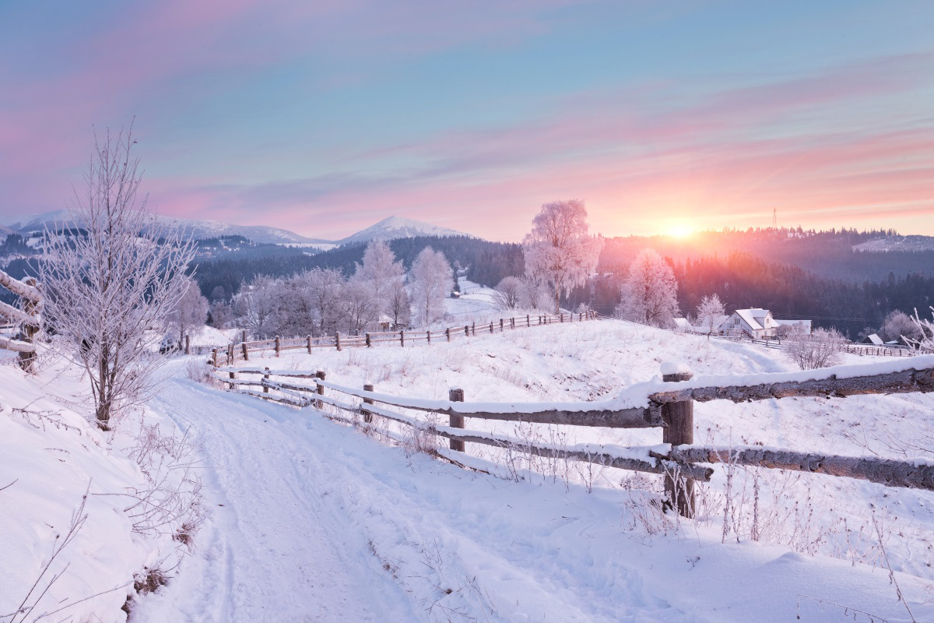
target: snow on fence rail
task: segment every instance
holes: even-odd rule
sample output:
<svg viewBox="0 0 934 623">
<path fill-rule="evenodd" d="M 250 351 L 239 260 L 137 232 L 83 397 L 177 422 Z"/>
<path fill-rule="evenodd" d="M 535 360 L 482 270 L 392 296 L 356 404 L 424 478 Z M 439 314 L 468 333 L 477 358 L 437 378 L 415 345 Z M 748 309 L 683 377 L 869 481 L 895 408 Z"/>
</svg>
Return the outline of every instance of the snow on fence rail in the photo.
<svg viewBox="0 0 934 623">
<path fill-rule="evenodd" d="M 212 350 L 212 361 L 214 366 L 235 364 L 238 360 L 249 361 L 251 354 L 263 354 L 272 351 L 278 358 L 283 350 L 306 350 L 310 355 L 315 348 L 328 348 L 340 350 L 353 347 L 371 347 L 377 344 L 393 344 L 403 346 L 417 342 L 450 341 L 454 338 L 476 336 L 479 328 L 480 334 L 501 332 L 514 329 L 548 325 L 566 322 L 570 323 L 596 319 L 595 312 L 589 311 L 581 313 L 564 313 L 505 318 L 478 325 L 475 321 L 468 325 L 449 327 L 439 330 L 410 330 L 371 332 L 360 335 L 343 335 L 339 333 L 332 336 L 315 337 L 311 336 L 285 338 L 277 337 L 265 340 L 243 341 L 229 345 L 226 350 L 216 348 Z"/>
<path fill-rule="evenodd" d="M 216 378 L 231 390 L 301 408 L 328 404 L 352 415 L 348 418 L 335 416 L 351 424 L 361 415 L 367 423 L 377 416 L 450 440 L 450 451 L 438 453 L 458 464 L 465 466 L 464 443 L 477 443 L 552 458 L 563 458 L 647 473 L 664 474 L 670 499 L 684 516 L 694 516 L 693 480 L 709 481 L 714 469 L 696 464 L 732 463 L 856 478 L 889 486 L 934 490 L 934 461 L 895 461 L 869 457 L 847 457 L 759 447 L 722 448 L 693 445 L 693 403 L 720 400 L 742 402 L 793 397 L 841 398 L 856 395 L 934 391 L 934 354 L 898 361 L 788 373 L 693 378 L 689 370 L 663 366 L 663 382 L 653 381 L 627 387 L 615 399 L 603 401 L 542 403 L 500 402 L 464 402 L 463 390 L 452 389 L 448 401 L 395 396 L 373 391 L 373 385 L 365 385 L 362 390 L 327 381 L 324 371 L 273 370 L 268 368 L 218 368 Z M 533 443 L 503 435 L 464 429 L 465 418 L 548 424 L 618 428 L 663 428 L 663 444 L 652 447 L 628 447 L 587 444 L 573 446 Z M 449 426 L 432 425 L 384 406 L 449 415 Z M 355 403 L 325 395 L 327 389 L 362 401 Z"/>
<path fill-rule="evenodd" d="M 19 353 L 20 363 L 24 369 L 29 369 L 35 357 L 36 347 L 34 339 L 40 328 L 39 314 L 41 311 L 43 298 L 35 278 L 29 277 L 21 281 L 13 278 L 0 269 L 0 285 L 19 296 L 22 301 L 23 310 L 0 301 L 0 318 L 4 318 L 21 327 L 22 339 L 0 336 L 0 349 L 9 350 Z"/>
</svg>

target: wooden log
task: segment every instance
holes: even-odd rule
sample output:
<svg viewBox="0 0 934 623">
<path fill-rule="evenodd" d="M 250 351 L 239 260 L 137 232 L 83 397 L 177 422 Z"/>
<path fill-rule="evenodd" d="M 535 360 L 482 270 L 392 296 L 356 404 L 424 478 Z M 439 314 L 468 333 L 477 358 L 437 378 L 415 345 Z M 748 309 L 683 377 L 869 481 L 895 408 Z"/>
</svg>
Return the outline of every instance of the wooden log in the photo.
<svg viewBox="0 0 934 623">
<path fill-rule="evenodd" d="M 364 418 L 364 423 L 371 423 L 373 418 L 372 412 L 367 410 L 364 407 L 361 411 Z M 364 384 L 363 388 L 365 392 L 366 391 L 370 392 L 374 391 L 374 386 L 371 384 Z M 373 400 L 368 398 L 364 398 L 362 403 L 366 404 L 373 405 Z"/>
<path fill-rule="evenodd" d="M 38 327 L 38 320 L 33 316 L 9 304 L 0 301 L 0 316 L 3 316 L 14 322 L 21 323 L 25 325 L 35 326 Z"/>
<path fill-rule="evenodd" d="M 30 284 L 25 280 L 21 281 L 13 278 L 1 269 L 0 271 L 0 285 L 19 296 L 37 303 L 41 303 L 43 299 L 40 290 L 35 284 L 34 278 Z"/>
<path fill-rule="evenodd" d="M 0 336 L 0 349 L 8 350 L 20 353 L 36 353 L 36 344 L 16 340 Z"/>
<path fill-rule="evenodd" d="M 689 463 L 731 463 L 822 474 L 865 480 L 887 486 L 934 490 L 934 465 L 881 459 L 870 457 L 850 457 L 758 448 L 721 448 L 696 446 L 672 448 L 668 458 Z"/>
<path fill-rule="evenodd" d="M 464 402 L 464 393 L 463 389 L 457 388 L 451 388 L 449 391 L 449 401 L 454 402 Z M 464 416 L 451 414 L 449 417 L 449 427 L 464 429 Z M 450 450 L 465 452 L 465 442 L 462 440 L 450 439 Z"/>
<path fill-rule="evenodd" d="M 315 378 L 322 381 L 326 380 L 326 375 L 325 371 L 319 370 L 315 372 Z M 319 383 L 317 385 L 316 394 L 323 396 L 325 391 L 324 385 Z M 318 400 L 315 404 L 317 409 L 321 409 L 323 405 L 322 401 Z"/>
<path fill-rule="evenodd" d="M 804 381 L 793 381 L 766 383 L 748 386 L 720 386 L 693 388 L 664 392 L 659 392 L 649 396 L 650 400 L 659 404 L 689 400 L 704 402 L 715 400 L 729 400 L 735 403 L 789 397 L 844 397 L 857 395 L 918 392 L 925 393 L 934 391 L 934 368 L 923 368 L 883 374 L 841 378 L 832 375 L 828 378 Z"/>
<path fill-rule="evenodd" d="M 694 423 L 693 418 L 693 401 L 688 400 L 676 402 L 670 402 L 663 405 L 661 412 L 665 427 L 663 431 L 663 442 L 676 446 L 693 444 Z M 695 502 L 694 481 L 678 473 L 665 473 L 665 490 L 669 501 L 681 516 L 689 518 L 694 518 Z M 663 374 L 663 382 L 678 382 L 690 380 L 694 375 L 689 371 L 668 374 Z"/>
</svg>

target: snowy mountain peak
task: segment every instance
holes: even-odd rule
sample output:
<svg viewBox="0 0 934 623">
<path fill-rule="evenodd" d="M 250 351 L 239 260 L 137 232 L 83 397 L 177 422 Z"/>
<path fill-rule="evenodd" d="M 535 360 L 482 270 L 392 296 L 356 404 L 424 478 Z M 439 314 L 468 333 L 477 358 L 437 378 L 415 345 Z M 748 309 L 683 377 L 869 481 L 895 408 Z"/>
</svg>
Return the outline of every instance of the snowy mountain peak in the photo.
<svg viewBox="0 0 934 623">
<path fill-rule="evenodd" d="M 337 242 L 342 245 L 367 243 L 372 240 L 389 240 L 403 238 L 410 238 L 418 236 L 467 236 L 467 234 L 450 229 L 433 225 L 415 220 L 397 216 L 390 216 L 367 228 Z"/>
</svg>

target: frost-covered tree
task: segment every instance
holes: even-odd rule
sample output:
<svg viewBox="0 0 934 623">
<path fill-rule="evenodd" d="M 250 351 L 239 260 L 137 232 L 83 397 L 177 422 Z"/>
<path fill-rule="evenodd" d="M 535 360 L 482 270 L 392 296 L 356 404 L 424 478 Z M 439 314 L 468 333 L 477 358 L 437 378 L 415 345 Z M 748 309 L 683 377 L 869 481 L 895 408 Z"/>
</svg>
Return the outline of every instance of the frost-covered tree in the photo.
<svg viewBox="0 0 934 623">
<path fill-rule="evenodd" d="M 177 307 L 187 288 L 186 266 L 194 257 L 194 244 L 166 225 L 159 223 L 146 210 L 146 198 L 136 201 L 141 179 L 138 160 L 130 153 L 134 142 L 131 129 L 113 136 L 108 130 L 103 138 L 95 137 L 95 147 L 86 172 L 82 191 L 76 189 L 68 218 L 79 228 L 67 235 L 64 225 L 46 233 L 45 257 L 41 265 L 41 279 L 46 289 L 45 319 L 59 337 L 66 353 L 82 364 L 89 378 L 98 426 L 109 429 L 111 417 L 127 406 L 145 399 L 153 388 L 153 375 L 161 360 L 151 355 L 150 329 L 163 330 L 170 312 Z"/>
<path fill-rule="evenodd" d="M 912 317 L 898 310 L 894 310 L 887 315 L 884 320 L 880 329 L 880 337 L 886 341 L 903 341 L 906 343 L 917 340 L 922 336 L 922 332 Z"/>
<path fill-rule="evenodd" d="M 280 285 L 276 280 L 266 275 L 257 275 L 236 294 L 232 301 L 232 307 L 238 326 L 246 330 L 251 335 L 257 338 L 263 339 L 276 335 L 279 328 L 279 321 L 280 303 L 278 293 Z"/>
<path fill-rule="evenodd" d="M 717 328 L 719 323 L 725 314 L 725 308 L 718 295 L 715 293 L 711 295 L 703 297 L 696 311 L 697 319 L 697 324 L 705 330 L 708 336 L 714 332 Z"/>
<path fill-rule="evenodd" d="M 587 214 L 583 200 L 571 200 L 545 203 L 533 220 L 532 231 L 526 235 L 523 243 L 526 271 L 527 275 L 549 285 L 553 294 L 555 313 L 560 312 L 560 297 L 563 292 L 566 296 L 573 287 L 584 285 L 596 268 L 604 242 L 601 237 L 588 235 Z"/>
<path fill-rule="evenodd" d="M 413 297 L 419 321 L 427 326 L 444 315 L 444 300 L 453 289 L 453 272 L 450 264 L 443 253 L 426 246 L 419 254 L 413 264 L 410 272 L 413 291 Z"/>
<path fill-rule="evenodd" d="M 522 287 L 519 292 L 519 307 L 523 309 L 531 309 L 542 310 L 549 309 L 553 303 L 552 297 L 552 293 L 548 285 L 529 279 L 524 279 L 522 282 Z"/>
<path fill-rule="evenodd" d="M 302 278 L 309 293 L 313 314 L 316 320 L 316 329 L 312 334 L 317 335 L 329 335 L 337 331 L 344 313 L 343 298 L 343 291 L 345 280 L 341 272 L 335 269 L 324 269 L 316 268 L 303 274 Z"/>
<path fill-rule="evenodd" d="M 623 285 L 621 302 L 616 309 L 616 315 L 623 319 L 658 327 L 671 327 L 679 311 L 676 295 L 677 291 L 677 283 L 670 265 L 653 249 L 644 249 L 637 256 L 630 267 L 628 276 Z"/>
<path fill-rule="evenodd" d="M 835 365 L 839 362 L 846 343 L 844 336 L 834 329 L 828 329 L 818 328 L 809 335 L 803 332 L 793 333 L 784 343 L 785 351 L 802 370 L 818 369 Z"/>
<path fill-rule="evenodd" d="M 915 310 L 915 314 L 911 318 L 917 329 L 918 338 L 908 338 L 908 344 L 915 349 L 921 352 L 930 353 L 934 353 L 934 321 L 920 318 L 919 311 Z M 931 307 L 932 317 L 934 317 L 934 307 Z"/>
<path fill-rule="evenodd" d="M 194 330 L 199 330 L 206 322 L 209 306 L 208 301 L 202 294 L 197 284 L 193 279 L 189 279 L 185 293 L 169 316 L 169 322 L 179 337 L 179 343 L 183 343 L 185 335 L 189 335 Z"/>
<path fill-rule="evenodd" d="M 521 279 L 514 276 L 507 276 L 500 281 L 495 288 L 494 303 L 499 310 L 510 310 L 518 308 L 520 304 L 521 296 L 524 285 Z"/>
<path fill-rule="evenodd" d="M 371 288 L 372 283 L 354 278 L 350 278 L 343 288 L 344 322 L 347 330 L 354 334 L 358 334 L 365 330 L 368 325 L 378 320 L 381 308 L 384 304 L 378 295 Z M 389 290 L 384 290 L 382 294 L 383 298 L 389 295 Z"/>
<path fill-rule="evenodd" d="M 390 303 L 390 293 L 394 290 L 397 283 L 401 283 L 405 272 L 402 263 L 396 259 L 387 242 L 380 240 L 374 240 L 368 244 L 364 253 L 362 264 L 357 264 L 356 269 L 351 281 L 358 282 L 365 288 L 369 290 L 375 303 L 375 317 L 388 311 Z"/>
<path fill-rule="evenodd" d="M 389 305 L 387 313 L 393 321 L 393 328 L 406 327 L 411 323 L 411 299 L 403 281 L 400 281 L 394 283 L 389 293 Z"/>
</svg>

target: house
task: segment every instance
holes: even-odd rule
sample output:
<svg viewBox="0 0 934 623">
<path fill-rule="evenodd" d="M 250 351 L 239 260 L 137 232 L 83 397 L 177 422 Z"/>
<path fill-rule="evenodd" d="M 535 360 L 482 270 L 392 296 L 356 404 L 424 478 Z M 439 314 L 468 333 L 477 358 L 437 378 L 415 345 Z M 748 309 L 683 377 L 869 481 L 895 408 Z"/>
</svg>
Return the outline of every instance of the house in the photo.
<svg viewBox="0 0 934 623">
<path fill-rule="evenodd" d="M 863 343 L 867 344 L 871 344 L 875 346 L 881 346 L 885 345 L 883 341 L 877 334 L 874 333 L 869 335 L 864 338 Z"/>
<path fill-rule="evenodd" d="M 719 328 L 720 332 L 730 335 L 747 335 L 755 339 L 766 339 L 775 336 L 779 324 L 774 320 L 770 311 L 759 308 L 751 308 L 749 309 L 737 309 Z"/>
<path fill-rule="evenodd" d="M 676 330 L 684 332 L 693 332 L 694 329 L 686 318 L 675 318 L 674 321 Z"/>
</svg>

